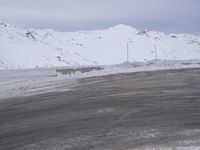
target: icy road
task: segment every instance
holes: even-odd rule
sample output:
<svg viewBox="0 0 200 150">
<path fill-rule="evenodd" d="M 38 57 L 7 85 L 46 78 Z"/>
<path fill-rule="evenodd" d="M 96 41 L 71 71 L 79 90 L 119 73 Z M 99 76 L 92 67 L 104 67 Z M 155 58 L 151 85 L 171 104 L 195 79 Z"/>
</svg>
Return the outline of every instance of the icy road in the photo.
<svg viewBox="0 0 200 150">
<path fill-rule="evenodd" d="M 147 72 L 129 73 L 102 76 L 100 77 L 91 77 L 78 80 L 72 90 L 46 93 L 31 96 L 5 99 L 0 101 L 0 150 L 68 150 L 72 149 L 79 150 L 100 150 L 104 149 L 108 150 L 145 149 L 200 149 L 200 69 L 180 69 L 178 70 L 171 70 Z"/>
</svg>

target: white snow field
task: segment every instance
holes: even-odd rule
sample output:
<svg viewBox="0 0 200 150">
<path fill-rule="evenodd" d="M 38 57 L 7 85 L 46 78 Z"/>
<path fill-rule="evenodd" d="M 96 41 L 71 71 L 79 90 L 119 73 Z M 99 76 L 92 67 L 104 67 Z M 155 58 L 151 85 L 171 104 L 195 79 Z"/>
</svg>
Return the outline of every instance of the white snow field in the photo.
<svg viewBox="0 0 200 150">
<path fill-rule="evenodd" d="M 5 23 L 0 23 L 0 69 L 15 69 L 26 68 L 49 67 L 72 66 L 97 65 L 110 65 L 117 64 L 127 61 L 127 55 L 126 51 L 127 47 L 127 41 L 129 44 L 129 57 L 130 61 L 138 61 L 143 62 L 156 59 L 165 60 L 187 60 L 200 59 L 200 37 L 198 36 L 187 34 L 169 34 L 161 32 L 157 32 L 148 30 L 141 31 L 126 25 L 118 25 L 105 30 L 70 32 L 59 32 L 49 29 L 38 30 L 34 29 L 21 29 Z"/>
</svg>

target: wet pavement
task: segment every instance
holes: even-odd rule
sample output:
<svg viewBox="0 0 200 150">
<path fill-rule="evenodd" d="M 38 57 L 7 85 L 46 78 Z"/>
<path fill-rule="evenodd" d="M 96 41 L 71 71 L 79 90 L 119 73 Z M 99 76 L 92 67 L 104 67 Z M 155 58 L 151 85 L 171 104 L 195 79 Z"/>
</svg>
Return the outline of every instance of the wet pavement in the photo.
<svg viewBox="0 0 200 150">
<path fill-rule="evenodd" d="M 81 150 L 100 150 L 104 149 L 108 150 L 112 149 L 116 150 L 135 149 L 157 149 L 196 148 L 200 147 L 200 69 L 181 69 L 177 70 L 172 70 L 132 73 L 127 73 L 79 79 L 72 90 L 64 92 L 55 92 L 32 96 L 6 99 L 0 101 L 0 150 L 66 150 L 70 149 Z"/>
</svg>

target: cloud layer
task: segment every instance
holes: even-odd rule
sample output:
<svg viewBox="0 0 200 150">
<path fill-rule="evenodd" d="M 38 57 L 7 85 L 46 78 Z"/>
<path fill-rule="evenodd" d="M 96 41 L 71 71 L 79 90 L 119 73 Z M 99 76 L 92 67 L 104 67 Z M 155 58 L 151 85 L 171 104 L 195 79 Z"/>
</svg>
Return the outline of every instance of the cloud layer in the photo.
<svg viewBox="0 0 200 150">
<path fill-rule="evenodd" d="M 155 30 L 171 32 L 186 32 L 195 33 L 200 32 L 200 0 L 0 0 L 0 20 L 22 27 L 29 28 L 27 27 L 38 28 L 51 28 L 62 31 L 72 31 L 84 29 L 95 29 L 106 28 L 118 24 L 126 24 L 140 28 L 149 28 Z"/>
</svg>

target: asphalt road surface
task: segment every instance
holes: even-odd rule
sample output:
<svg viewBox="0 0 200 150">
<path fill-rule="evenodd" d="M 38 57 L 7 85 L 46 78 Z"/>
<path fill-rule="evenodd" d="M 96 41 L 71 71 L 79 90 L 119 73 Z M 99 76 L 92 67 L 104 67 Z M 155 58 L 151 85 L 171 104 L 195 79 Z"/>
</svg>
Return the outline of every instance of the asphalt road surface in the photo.
<svg viewBox="0 0 200 150">
<path fill-rule="evenodd" d="M 200 147 L 200 69 L 180 69 L 173 70 L 133 73 L 110 75 L 99 77 L 95 77 L 80 79 L 73 89 L 65 92 L 49 93 L 34 96 L 13 98 L 0 101 L 0 150 L 66 150 L 70 149 L 81 150 L 100 150 L 104 149 L 108 150 L 145 149 L 185 148 Z"/>
</svg>

